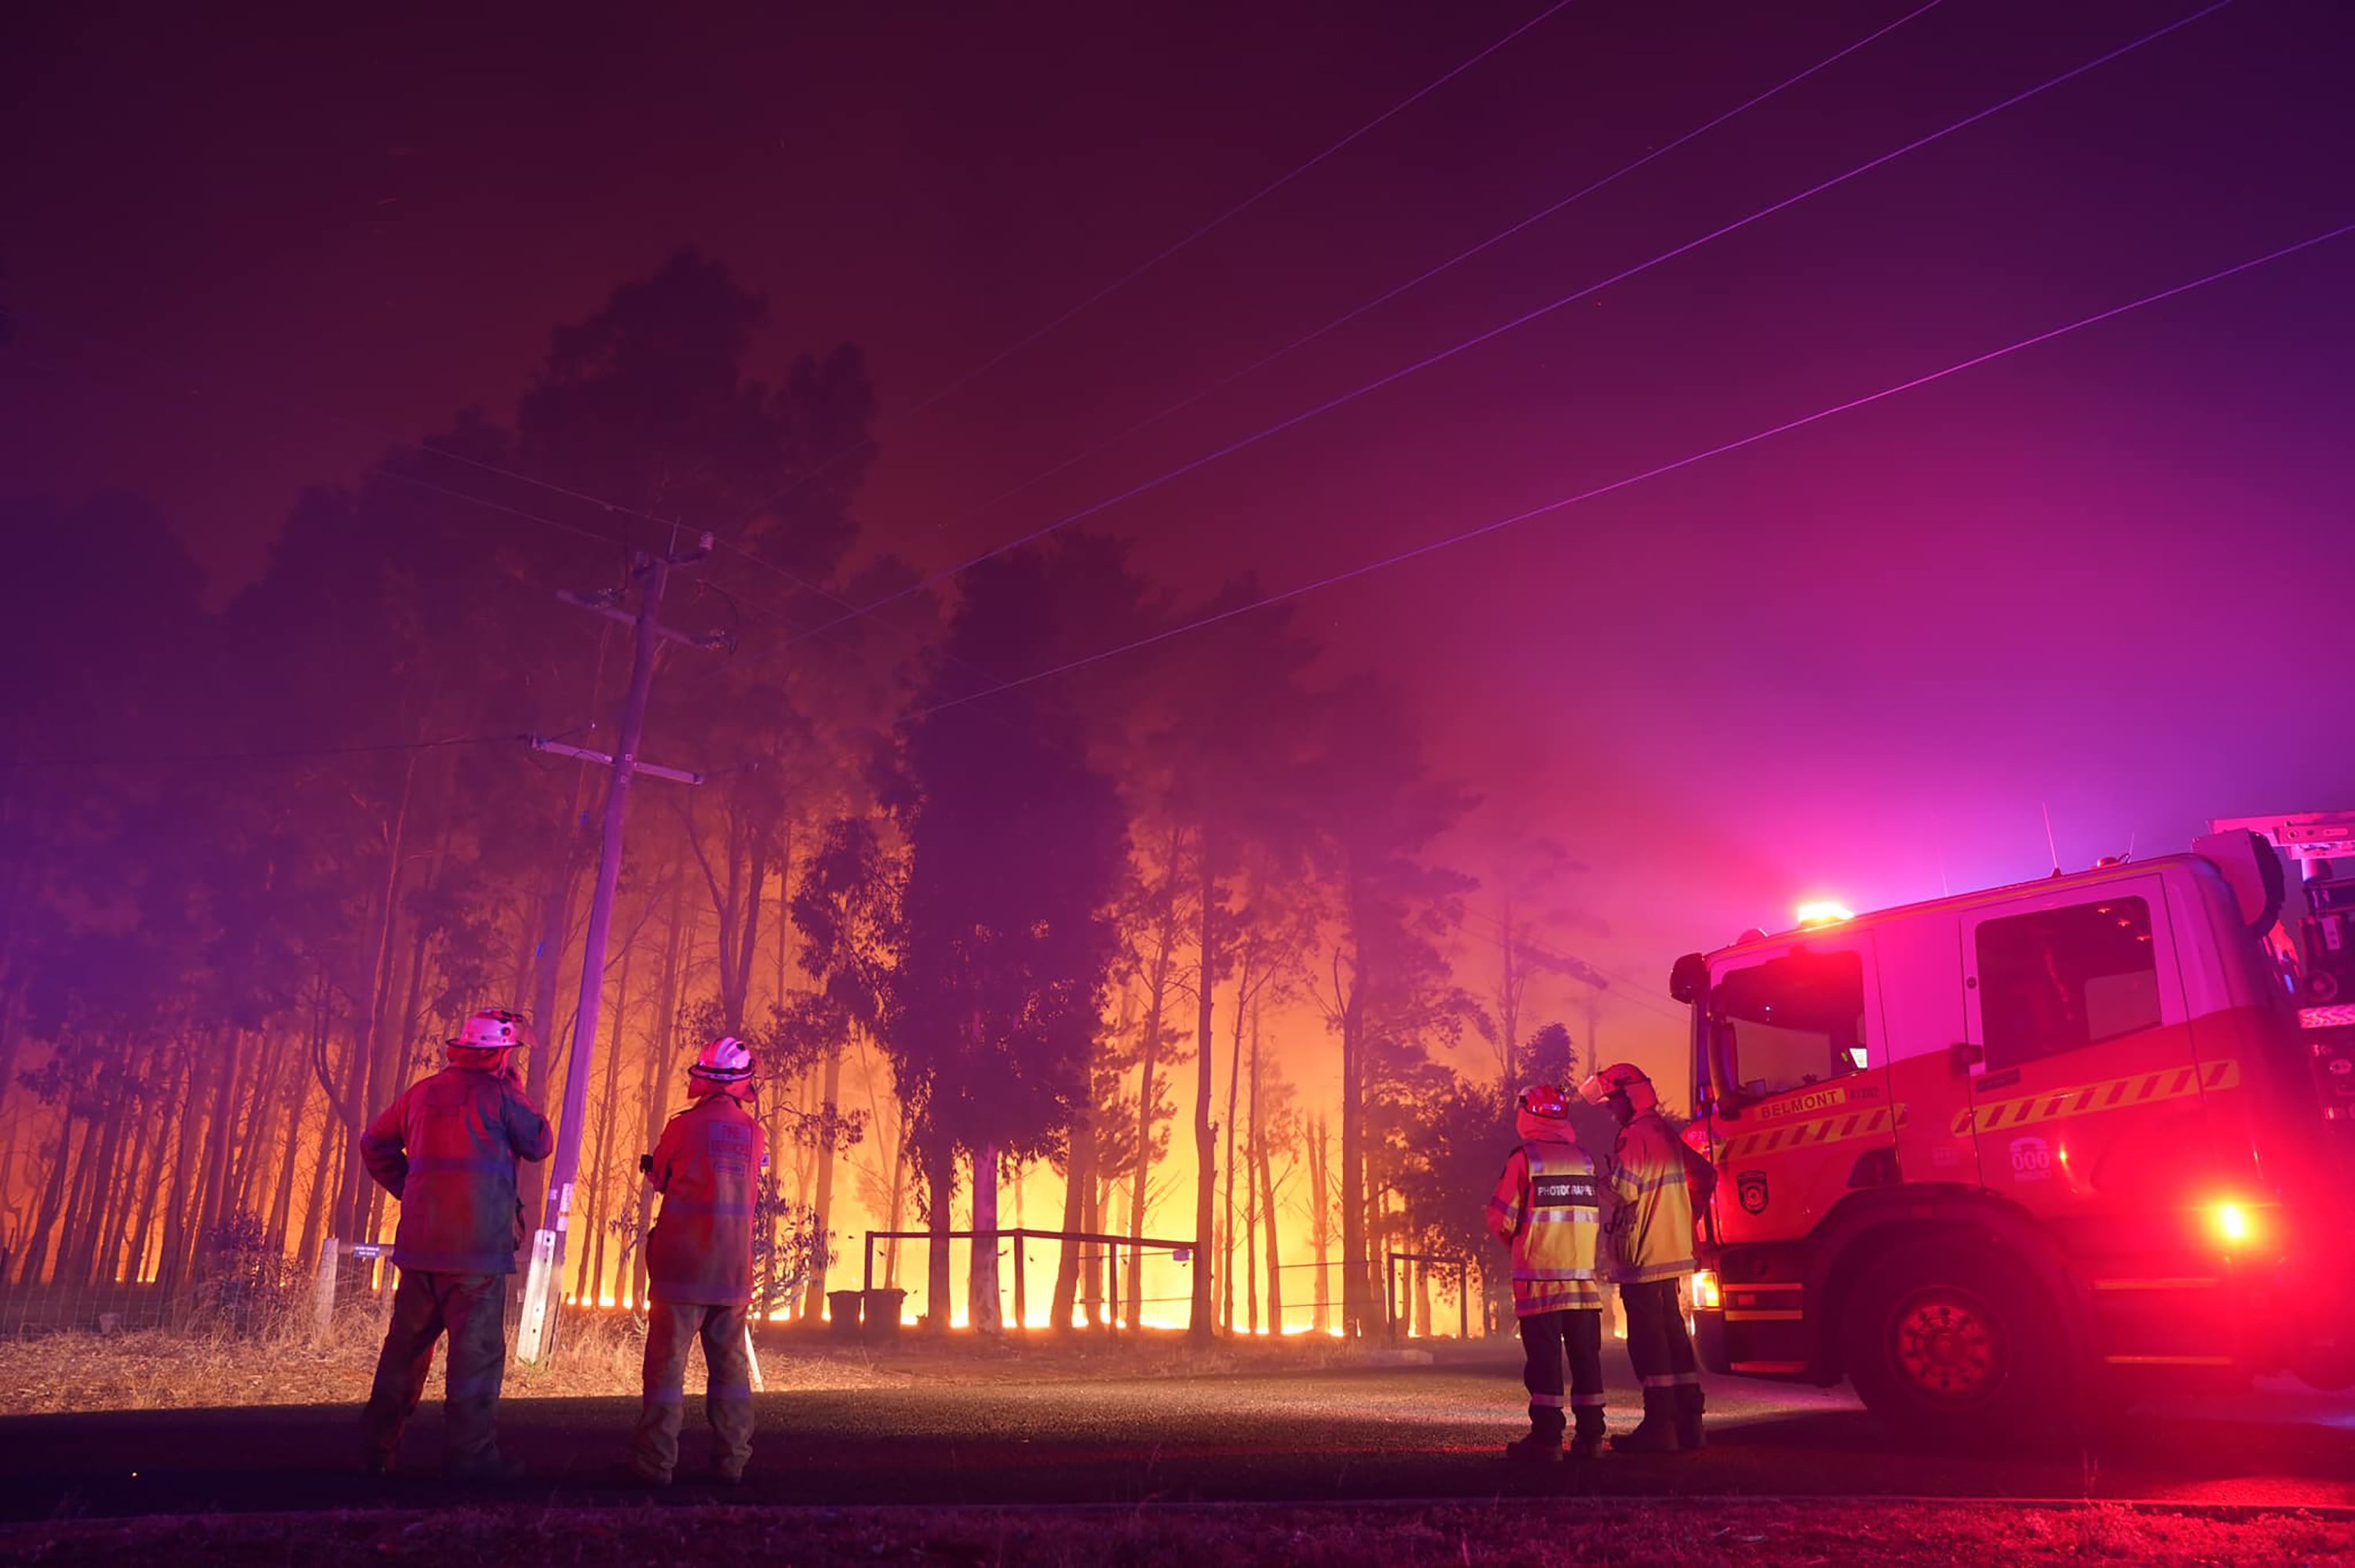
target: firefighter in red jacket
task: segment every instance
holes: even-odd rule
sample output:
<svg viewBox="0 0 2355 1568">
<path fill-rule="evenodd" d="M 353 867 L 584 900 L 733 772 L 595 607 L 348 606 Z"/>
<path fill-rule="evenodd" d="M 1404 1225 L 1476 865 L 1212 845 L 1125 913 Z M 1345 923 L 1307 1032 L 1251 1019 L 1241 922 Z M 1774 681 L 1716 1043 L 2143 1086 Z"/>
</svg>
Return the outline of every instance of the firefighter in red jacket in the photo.
<svg viewBox="0 0 2355 1568">
<path fill-rule="evenodd" d="M 1694 1271 L 1694 1220 L 1714 1175 L 1710 1167 L 1680 1141 L 1660 1116 L 1656 1087 L 1639 1067 L 1623 1063 L 1605 1067 L 1581 1086 L 1584 1099 L 1611 1108 L 1623 1127 L 1614 1150 L 1612 1181 L 1618 1205 L 1613 1226 L 1617 1280 L 1626 1318 L 1628 1353 L 1643 1388 L 1645 1416 L 1637 1427 L 1613 1439 L 1614 1449 L 1641 1453 L 1672 1453 L 1702 1447 L 1703 1392 L 1678 1297 L 1679 1279 Z"/>
<path fill-rule="evenodd" d="M 1602 1296 L 1595 1272 L 1600 1217 L 1598 1178 L 1593 1160 L 1577 1145 L 1561 1089 L 1540 1085 L 1523 1091 L 1517 1100 L 1517 1129 L 1523 1141 L 1509 1157 L 1487 1211 L 1489 1229 L 1512 1250 L 1514 1306 L 1524 1347 L 1530 1433 L 1505 1449 L 1510 1458 L 1544 1462 L 1561 1458 L 1566 1422 L 1563 1412 L 1565 1353 L 1575 1435 L 1569 1452 L 1579 1459 L 1600 1457 L 1604 1435 L 1604 1397 L 1601 1357 Z"/>
<path fill-rule="evenodd" d="M 521 1013 L 489 1010 L 474 1012 L 445 1047 L 450 1065 L 409 1087 L 364 1131 L 360 1150 L 368 1175 L 401 1204 L 392 1258 L 400 1270 L 389 1323 L 363 1420 L 363 1463 L 375 1474 L 390 1468 L 404 1425 L 421 1400 L 437 1340 L 447 1333 L 445 1469 L 457 1478 L 503 1478 L 520 1468 L 498 1453 L 495 1425 L 506 1360 L 505 1300 L 521 1230 L 517 1162 L 546 1159 L 554 1142 L 548 1121 L 523 1093 L 511 1056 L 527 1044 L 527 1022 Z"/>
<path fill-rule="evenodd" d="M 758 1180 L 765 1160 L 765 1138 L 751 1108 L 755 1097 L 754 1068 L 749 1050 L 735 1037 L 721 1037 L 706 1045 L 688 1072 L 690 1107 L 671 1118 L 644 1169 L 664 1201 L 646 1245 L 651 1319 L 643 1369 L 643 1405 L 628 1465 L 634 1478 L 650 1485 L 668 1485 L 677 1465 L 687 1362 L 691 1344 L 700 1337 L 707 1373 L 707 1414 L 715 1440 L 713 1474 L 725 1484 L 741 1482 L 749 1458 L 753 1421 L 747 1315 L 752 1294 L 754 1215 Z"/>
</svg>

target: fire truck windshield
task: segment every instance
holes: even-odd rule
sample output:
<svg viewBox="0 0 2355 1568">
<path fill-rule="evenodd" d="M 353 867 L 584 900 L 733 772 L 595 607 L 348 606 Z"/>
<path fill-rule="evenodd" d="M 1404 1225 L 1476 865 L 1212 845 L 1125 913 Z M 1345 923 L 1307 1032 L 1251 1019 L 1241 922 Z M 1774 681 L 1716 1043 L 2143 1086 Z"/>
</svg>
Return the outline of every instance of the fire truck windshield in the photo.
<svg viewBox="0 0 2355 1568">
<path fill-rule="evenodd" d="M 1854 951 L 1800 951 L 1723 974 L 1712 991 L 1715 1013 L 1720 1026 L 1723 1075 L 1742 1100 L 1753 1100 L 1860 1071 L 1866 1065 L 1862 964 Z"/>
</svg>

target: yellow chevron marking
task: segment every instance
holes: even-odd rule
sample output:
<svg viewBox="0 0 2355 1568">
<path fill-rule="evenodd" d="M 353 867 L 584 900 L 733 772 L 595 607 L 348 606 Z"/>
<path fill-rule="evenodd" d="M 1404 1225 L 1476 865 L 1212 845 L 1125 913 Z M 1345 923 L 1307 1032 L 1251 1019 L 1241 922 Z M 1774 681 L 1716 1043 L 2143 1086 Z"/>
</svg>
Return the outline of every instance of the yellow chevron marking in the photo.
<svg viewBox="0 0 2355 1568">
<path fill-rule="evenodd" d="M 1965 1108 L 1953 1118 L 1952 1131 L 1955 1136 L 2009 1130 L 2036 1123 L 2143 1106 L 2237 1086 L 2241 1072 L 2236 1060 L 2228 1059 L 2190 1066 L 2170 1067 L 2090 1084 L 2065 1086 Z"/>
<path fill-rule="evenodd" d="M 1722 1144 L 1716 1157 L 1718 1162 L 1789 1151 L 1856 1139 L 1888 1136 L 1893 1128 L 1905 1124 L 1905 1106 L 1902 1105 L 1849 1110 L 1802 1122 L 1788 1122 L 1737 1135 Z"/>
</svg>

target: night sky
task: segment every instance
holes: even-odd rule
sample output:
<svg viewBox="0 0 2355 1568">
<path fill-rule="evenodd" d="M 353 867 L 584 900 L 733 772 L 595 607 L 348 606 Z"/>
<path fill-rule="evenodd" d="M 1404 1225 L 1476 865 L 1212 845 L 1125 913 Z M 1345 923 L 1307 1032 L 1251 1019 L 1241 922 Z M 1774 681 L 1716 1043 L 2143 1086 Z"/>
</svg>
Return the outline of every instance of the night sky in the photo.
<svg viewBox="0 0 2355 1568">
<path fill-rule="evenodd" d="M 764 370 L 846 339 L 866 351 L 883 406 L 863 543 L 934 569 L 1071 514 L 1702 236 L 2200 11 L 2188 2 L 1947 0 L 1761 106 L 1296 353 L 1111 446 L 1110 438 L 1917 10 L 1916 2 L 1463 4 L 277 8 L 72 5 L 0 25 L 0 293 L 17 327 L 0 360 L 0 472 L 10 491 L 136 490 L 158 503 L 228 594 L 254 576 L 293 500 L 479 405 L 504 418 L 559 324 L 691 242 L 768 298 Z M 1558 838 L 1583 863 L 1591 955 L 1657 990 L 1668 960 L 1828 892 L 1859 908 L 2046 872 L 2045 810 L 2063 863 L 2181 846 L 2209 816 L 2355 806 L 2344 607 L 2355 569 L 2355 235 L 1924 388 L 1301 599 L 1337 668 L 1378 664 L 1410 683 L 1442 761 L 1486 799 L 1460 854 L 1491 863 L 1523 834 Z M 1872 172 L 1092 517 L 1189 594 L 1246 571 L 1279 590 L 1699 452 L 2355 222 L 2355 9 L 2338 0 L 2243 0 Z M 1519 37 L 1040 336 L 1031 334 L 1535 17 Z M 1665 1002 L 1626 1019 L 1673 1035 Z"/>
</svg>

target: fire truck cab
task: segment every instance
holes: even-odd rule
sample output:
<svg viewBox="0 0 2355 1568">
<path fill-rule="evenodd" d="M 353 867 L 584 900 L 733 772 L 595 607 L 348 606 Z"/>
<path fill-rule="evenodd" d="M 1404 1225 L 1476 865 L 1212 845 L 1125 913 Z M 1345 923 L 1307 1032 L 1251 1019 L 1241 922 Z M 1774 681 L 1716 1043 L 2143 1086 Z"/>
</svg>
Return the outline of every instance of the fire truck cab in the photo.
<svg viewBox="0 0 2355 1568">
<path fill-rule="evenodd" d="M 1678 961 L 1670 991 L 1692 1011 L 1690 1140 L 1718 1169 L 1692 1301 L 1700 1354 L 1711 1371 L 1828 1384 L 1847 1377 L 1870 1409 L 1900 1427 L 1937 1436 L 2045 1427 L 2130 1396 L 2139 1378 L 2232 1377 L 2286 1369 L 2328 1388 L 2355 1379 L 2355 1337 L 2342 1325 L 2350 1137 L 2355 1137 L 2355 904 L 2333 905 L 2330 859 L 2355 853 L 2355 815 L 2218 825 L 2193 851 L 1761 935 Z M 2303 887 L 2289 886 L 2280 854 L 2319 843 Z"/>
</svg>

